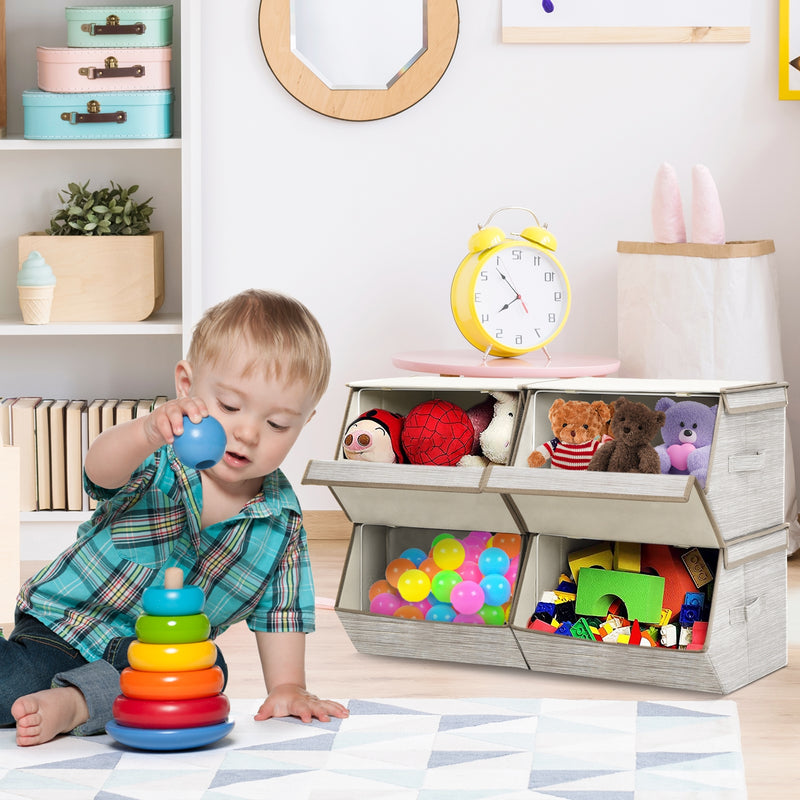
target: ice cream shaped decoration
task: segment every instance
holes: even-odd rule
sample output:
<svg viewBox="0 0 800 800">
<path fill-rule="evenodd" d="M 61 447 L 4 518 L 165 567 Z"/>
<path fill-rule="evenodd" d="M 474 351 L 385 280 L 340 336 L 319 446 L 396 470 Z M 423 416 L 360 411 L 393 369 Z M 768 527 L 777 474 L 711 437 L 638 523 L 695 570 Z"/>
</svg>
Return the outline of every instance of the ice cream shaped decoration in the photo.
<svg viewBox="0 0 800 800">
<path fill-rule="evenodd" d="M 55 289 L 56 278 L 51 268 L 46 262 L 43 256 L 37 251 L 32 251 L 23 262 L 17 274 L 17 282 L 19 303 L 24 323 L 29 324 L 44 324 L 49 323 Z"/>
<path fill-rule="evenodd" d="M 165 571 L 164 588 L 149 587 L 143 592 L 142 602 L 144 613 L 137 620 L 135 627 L 137 638 L 128 648 L 129 666 L 120 675 L 121 694 L 115 699 L 112 710 L 114 719 L 106 725 L 106 732 L 122 744 L 143 750 L 166 751 L 190 749 L 213 743 L 230 733 L 234 723 L 228 720 L 230 704 L 223 692 L 224 674 L 216 664 L 217 648 L 209 639 L 210 623 L 203 611 L 206 597 L 198 586 L 183 586 L 183 571 L 174 567 Z"/>
</svg>

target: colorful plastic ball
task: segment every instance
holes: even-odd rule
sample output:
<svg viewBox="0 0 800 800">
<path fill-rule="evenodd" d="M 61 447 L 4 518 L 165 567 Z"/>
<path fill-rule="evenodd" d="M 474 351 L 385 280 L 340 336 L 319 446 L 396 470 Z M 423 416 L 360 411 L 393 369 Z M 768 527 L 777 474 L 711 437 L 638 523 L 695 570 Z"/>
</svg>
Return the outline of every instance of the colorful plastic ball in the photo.
<svg viewBox="0 0 800 800">
<path fill-rule="evenodd" d="M 492 547 L 487 549 L 481 554 L 478 564 L 483 575 L 496 574 L 503 575 L 507 572 L 510 562 L 510 558 L 501 548 Z"/>
<path fill-rule="evenodd" d="M 484 592 L 486 604 L 490 606 L 501 606 L 508 601 L 511 595 L 511 587 L 509 582 L 505 576 L 496 574 L 489 574 L 482 579 L 479 584 Z"/>
<path fill-rule="evenodd" d="M 522 540 L 520 535 L 511 533 L 496 533 L 492 539 L 492 546 L 503 550 L 511 559 L 520 554 Z"/>
<path fill-rule="evenodd" d="M 419 569 L 426 573 L 431 580 L 440 570 L 431 557 L 428 557 L 422 562 L 418 566 Z"/>
<path fill-rule="evenodd" d="M 506 571 L 505 576 L 509 582 L 512 588 L 512 594 L 513 592 L 513 587 L 517 578 L 518 574 L 519 562 L 519 557 L 515 556 L 510 560 L 509 569 Z"/>
<path fill-rule="evenodd" d="M 486 546 L 486 542 L 490 539 L 492 535 L 491 532 L 483 531 L 472 531 L 468 534 L 468 538 L 472 537 L 479 542 L 484 546 Z"/>
<path fill-rule="evenodd" d="M 451 593 L 454 587 L 463 581 L 456 571 L 448 570 L 441 570 L 434 578 L 431 584 L 431 590 L 436 600 L 442 603 L 446 603 L 450 602 Z"/>
<path fill-rule="evenodd" d="M 465 550 L 463 544 L 458 540 L 454 538 L 448 538 L 439 542 L 433 547 L 432 554 L 433 559 L 437 566 L 444 570 L 455 570 L 464 562 L 465 556 Z"/>
<path fill-rule="evenodd" d="M 480 585 L 473 581 L 463 581 L 452 588 L 450 597 L 450 601 L 457 613 L 460 614 L 469 615 L 477 613 L 484 604 L 485 598 L 484 592 Z"/>
<path fill-rule="evenodd" d="M 467 624 L 477 624 L 481 625 L 486 624 L 484 620 L 479 614 L 475 613 L 476 614 L 457 614 L 453 620 L 454 623 Z"/>
<path fill-rule="evenodd" d="M 466 561 L 455 571 L 466 581 L 471 581 L 480 582 L 482 575 L 476 561 Z"/>
<path fill-rule="evenodd" d="M 387 565 L 385 572 L 385 578 L 392 587 L 397 588 L 399 580 L 403 573 L 412 569 L 416 569 L 416 565 L 409 559 L 405 558 L 396 558 Z"/>
<path fill-rule="evenodd" d="M 478 542 L 473 542 L 469 543 L 465 543 L 465 561 L 477 563 L 481 554 L 484 550 L 484 546 Z"/>
<path fill-rule="evenodd" d="M 418 569 L 411 569 L 403 573 L 399 579 L 397 587 L 401 597 L 408 602 L 417 602 L 425 599 L 430 592 L 431 586 L 431 582 L 426 573 Z"/>
<path fill-rule="evenodd" d="M 487 625 L 494 626 L 502 626 L 506 620 L 506 615 L 503 609 L 499 606 L 485 605 L 479 610 L 478 614 L 484 621 Z"/>
<path fill-rule="evenodd" d="M 449 603 L 438 603 L 431 606 L 425 616 L 425 621 L 448 622 L 452 622 L 456 615 L 455 611 Z"/>
<path fill-rule="evenodd" d="M 394 617 L 406 619 L 410 619 L 423 620 L 425 615 L 422 610 L 412 604 L 403 604 L 397 608 L 393 615 Z"/>
<path fill-rule="evenodd" d="M 400 558 L 406 558 L 412 561 L 417 568 L 427 557 L 427 555 L 422 549 L 413 547 L 407 549 L 401 553 Z"/>
<path fill-rule="evenodd" d="M 212 416 L 203 417 L 199 423 L 194 423 L 185 415 L 183 419 L 184 432 L 174 438 L 173 448 L 177 456 L 185 465 L 200 470 L 211 468 L 222 459 L 226 449 L 226 436 L 223 426 Z"/>
<path fill-rule="evenodd" d="M 370 613 L 388 616 L 393 616 L 395 612 L 403 603 L 400 597 L 396 595 L 387 593 L 381 593 L 371 600 L 370 605 Z"/>
<path fill-rule="evenodd" d="M 456 538 L 454 534 L 445 532 L 446 533 L 441 533 L 436 536 L 433 540 L 431 544 L 431 550 L 437 544 L 444 539 L 452 538 Z"/>
<path fill-rule="evenodd" d="M 398 594 L 397 589 L 389 584 L 389 582 L 384 579 L 377 580 L 370 587 L 368 593 L 369 600 L 372 601 L 378 594 L 385 593 L 396 595 Z"/>
</svg>

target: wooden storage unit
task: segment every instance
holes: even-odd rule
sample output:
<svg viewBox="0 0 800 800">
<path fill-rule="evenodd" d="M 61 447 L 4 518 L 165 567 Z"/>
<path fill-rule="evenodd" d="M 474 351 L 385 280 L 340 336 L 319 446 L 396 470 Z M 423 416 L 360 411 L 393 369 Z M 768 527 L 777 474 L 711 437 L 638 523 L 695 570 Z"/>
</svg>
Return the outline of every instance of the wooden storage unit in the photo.
<svg viewBox="0 0 800 800">
<path fill-rule="evenodd" d="M 787 664 L 785 524 L 783 520 L 785 384 L 748 385 L 744 383 L 641 381 L 603 378 L 547 381 L 516 385 L 523 403 L 510 465 L 473 468 L 372 464 L 336 460 L 310 462 L 304 482 L 328 485 L 355 525 L 335 608 L 357 649 L 370 653 L 524 666 L 531 669 L 728 693 Z M 542 592 L 554 588 L 569 552 L 596 541 L 623 541 L 705 548 L 715 577 L 707 638 L 702 651 L 656 649 L 580 640 L 528 630 L 526 625 Z M 467 530 L 519 531 L 527 541 L 508 624 L 523 658 L 519 662 L 508 647 L 507 630 L 381 617 L 367 613 L 366 591 L 401 543 L 444 530 Z M 621 396 L 653 406 L 658 398 L 695 399 L 718 407 L 706 492 L 692 476 L 579 472 L 526 467 L 527 454 L 537 445 L 553 436 L 546 413 L 555 398 L 611 401 Z M 362 411 L 378 406 L 403 413 L 427 396 L 446 397 L 467 408 L 481 387 L 475 379 L 417 378 L 353 384 L 342 429 Z"/>
</svg>

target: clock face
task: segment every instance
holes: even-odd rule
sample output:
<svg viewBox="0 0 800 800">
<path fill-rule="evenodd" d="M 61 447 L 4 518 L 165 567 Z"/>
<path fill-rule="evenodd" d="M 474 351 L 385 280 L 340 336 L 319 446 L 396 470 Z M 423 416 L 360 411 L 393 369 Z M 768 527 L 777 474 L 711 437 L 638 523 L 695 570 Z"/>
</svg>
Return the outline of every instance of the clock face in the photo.
<svg viewBox="0 0 800 800">
<path fill-rule="evenodd" d="M 558 334 L 566 319 L 570 304 L 569 285 L 565 274 L 557 261 L 539 248 L 520 242 L 510 242 L 486 252 L 475 275 L 472 304 L 477 321 L 488 337 L 502 350 L 524 352 L 543 347 Z"/>
</svg>

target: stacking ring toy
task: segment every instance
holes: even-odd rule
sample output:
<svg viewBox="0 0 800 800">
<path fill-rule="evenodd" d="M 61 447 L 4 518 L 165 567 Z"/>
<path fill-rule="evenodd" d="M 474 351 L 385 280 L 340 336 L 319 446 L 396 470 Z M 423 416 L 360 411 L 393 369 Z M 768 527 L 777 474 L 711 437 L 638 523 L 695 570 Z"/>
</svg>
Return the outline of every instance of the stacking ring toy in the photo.
<svg viewBox="0 0 800 800">
<path fill-rule="evenodd" d="M 125 668 L 120 675 L 120 687 L 122 694 L 130 698 L 161 700 L 173 699 L 178 700 L 212 696 L 221 692 L 224 687 L 224 673 L 218 665 L 208 669 L 179 672 L 146 672 Z"/>
<path fill-rule="evenodd" d="M 119 695 L 114 701 L 112 708 L 113 717 L 120 724 L 132 727 L 153 729 L 198 727 L 218 724 L 227 720 L 230 709 L 230 703 L 225 695 L 219 694 L 212 697 L 208 697 L 179 700 L 157 700 L 137 699 Z"/>
<path fill-rule="evenodd" d="M 133 669 L 151 672 L 163 672 L 199 670 L 214 666 L 217 656 L 217 647 L 212 641 L 207 641 L 187 643 L 177 645 L 163 644 L 151 644 L 134 641 L 130 643 L 127 654 L 129 663 Z"/>
<path fill-rule="evenodd" d="M 165 616 L 143 615 L 139 616 L 135 625 L 135 630 L 138 640 L 145 643 L 166 644 L 170 643 L 177 644 L 199 642 L 208 639 L 210 632 L 210 624 L 208 618 L 204 613 L 184 616 Z"/>
<path fill-rule="evenodd" d="M 202 418 L 199 423 L 194 423 L 185 415 L 183 419 L 184 430 L 181 435 L 174 437 L 173 448 L 179 459 L 188 466 L 200 470 L 211 468 L 220 461 L 226 450 L 226 435 L 223 427 L 215 418 L 210 416 Z"/>
<path fill-rule="evenodd" d="M 234 726 L 234 722 L 230 721 L 215 725 L 180 729 L 149 729 L 124 726 L 112 720 L 106 724 L 106 731 L 115 739 L 123 745 L 143 750 L 158 751 L 172 751 L 183 750 L 201 747 L 217 741 L 228 735 Z"/>
<path fill-rule="evenodd" d="M 156 616 L 188 616 L 201 613 L 205 603 L 205 597 L 201 588 L 197 586 L 186 586 L 178 589 L 149 587 L 144 590 L 142 597 L 142 603 L 145 614 Z"/>
</svg>

